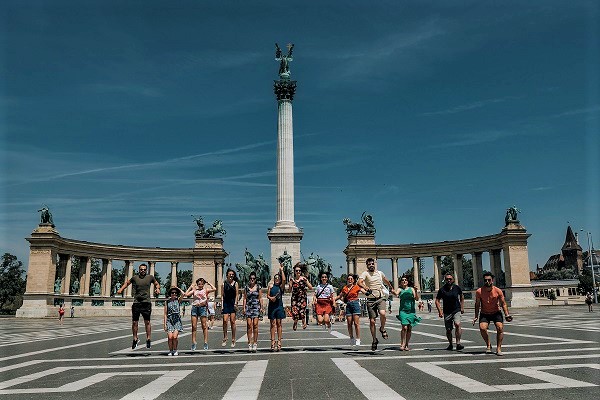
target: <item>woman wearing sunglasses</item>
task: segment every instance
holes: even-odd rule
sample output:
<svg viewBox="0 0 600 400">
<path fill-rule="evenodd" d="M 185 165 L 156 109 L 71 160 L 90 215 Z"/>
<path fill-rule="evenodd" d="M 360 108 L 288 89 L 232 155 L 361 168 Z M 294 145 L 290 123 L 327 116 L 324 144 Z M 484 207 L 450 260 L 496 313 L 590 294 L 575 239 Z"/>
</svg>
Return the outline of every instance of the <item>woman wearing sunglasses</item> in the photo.
<svg viewBox="0 0 600 400">
<path fill-rule="evenodd" d="M 306 329 L 307 325 L 306 313 L 307 305 L 307 289 L 313 290 L 313 287 L 308 279 L 302 273 L 303 264 L 297 263 L 293 268 L 294 276 L 289 280 L 289 285 L 291 292 L 291 312 L 293 320 L 293 331 L 297 330 L 297 325 L 299 320 L 302 321 L 303 329 Z"/>
<path fill-rule="evenodd" d="M 243 308 L 246 316 L 247 328 L 248 348 L 249 352 L 257 352 L 258 328 L 259 318 L 263 311 L 262 306 L 262 299 L 260 286 L 258 285 L 256 273 L 254 271 L 249 274 L 249 281 L 243 292 Z"/>
</svg>

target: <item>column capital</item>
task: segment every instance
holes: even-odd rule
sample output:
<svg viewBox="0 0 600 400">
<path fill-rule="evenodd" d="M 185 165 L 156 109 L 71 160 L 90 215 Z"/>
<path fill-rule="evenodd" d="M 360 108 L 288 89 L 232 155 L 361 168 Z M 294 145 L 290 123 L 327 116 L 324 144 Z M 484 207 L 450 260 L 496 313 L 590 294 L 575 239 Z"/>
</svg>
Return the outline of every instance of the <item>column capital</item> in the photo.
<svg viewBox="0 0 600 400">
<path fill-rule="evenodd" d="M 275 80 L 274 83 L 274 92 L 278 101 L 286 101 L 284 100 L 292 101 L 295 94 L 296 88 L 296 81 L 284 80 Z"/>
</svg>

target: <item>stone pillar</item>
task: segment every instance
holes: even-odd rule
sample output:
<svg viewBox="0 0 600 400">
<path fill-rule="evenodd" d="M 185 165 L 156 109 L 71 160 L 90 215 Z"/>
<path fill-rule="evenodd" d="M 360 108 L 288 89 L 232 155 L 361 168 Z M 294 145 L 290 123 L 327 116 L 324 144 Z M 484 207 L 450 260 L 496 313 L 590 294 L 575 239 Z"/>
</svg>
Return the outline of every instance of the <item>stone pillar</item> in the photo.
<svg viewBox="0 0 600 400">
<path fill-rule="evenodd" d="M 377 257 L 377 252 L 375 244 L 375 236 L 373 235 L 362 234 L 360 235 L 348 236 L 348 246 L 344 251 L 347 256 L 354 259 L 355 272 L 353 273 L 360 275 L 367 270 L 366 265 L 366 261 L 369 257 L 375 259 L 377 266 L 378 262 Z"/>
<path fill-rule="evenodd" d="M 434 256 L 433 259 L 434 279 L 434 283 L 435 291 L 437 292 L 440 288 L 440 281 L 441 279 L 440 274 L 441 256 Z"/>
<path fill-rule="evenodd" d="M 398 258 L 393 258 L 391 259 L 392 263 L 392 281 L 394 290 L 397 290 L 399 285 L 398 278 Z"/>
<path fill-rule="evenodd" d="M 419 257 L 414 257 L 412 258 L 413 264 L 413 277 L 414 285 L 419 291 L 421 288 L 419 276 Z"/>
<path fill-rule="evenodd" d="M 268 238 L 271 244 L 271 255 L 270 259 L 271 277 L 278 271 L 278 258 L 286 251 L 292 257 L 292 266 L 301 260 L 300 245 L 303 235 L 302 231 L 295 225 L 294 206 L 294 165 L 293 132 L 292 102 L 296 88 L 296 82 L 283 78 L 275 82 L 274 89 L 278 104 L 278 130 L 277 163 L 277 220 L 274 227 L 268 231 Z"/>
<path fill-rule="evenodd" d="M 178 262 L 171 262 L 171 287 L 177 287 L 177 272 Z"/>
<path fill-rule="evenodd" d="M 79 290 L 78 294 L 83 295 L 86 282 L 86 276 L 85 272 L 87 260 L 87 257 L 78 257 L 79 273 L 78 271 L 79 286 Z"/>
<path fill-rule="evenodd" d="M 108 259 L 102 259 L 102 264 L 101 287 L 101 296 L 110 297 L 112 276 L 112 260 Z"/>
<path fill-rule="evenodd" d="M 216 274 L 217 274 L 217 264 L 223 265 L 227 253 L 223 249 L 223 238 L 202 238 L 196 237 L 192 274 L 192 283 L 195 283 L 196 280 L 201 277 L 216 287 L 218 286 Z"/>
<path fill-rule="evenodd" d="M 134 261 L 130 260 L 125 260 L 126 279 L 129 280 L 133 277 L 134 269 Z M 125 290 L 124 297 L 132 297 L 132 287 L 130 284 Z"/>
<path fill-rule="evenodd" d="M 504 267 L 506 283 L 506 297 L 510 307 L 538 307 L 538 303 L 533 296 L 529 272 L 530 271 L 528 258 L 527 239 L 529 236 L 524 227 L 516 223 L 510 223 L 501 231 L 503 245 L 502 249 L 504 257 Z"/>
<path fill-rule="evenodd" d="M 496 281 L 500 275 L 502 270 L 501 261 L 501 250 L 497 249 L 496 249 L 489 251 L 490 261 L 490 271 L 496 278 L 495 277 Z"/>
<path fill-rule="evenodd" d="M 80 289 L 80 293 L 84 296 L 89 296 L 90 294 L 91 274 L 91 270 L 92 258 L 90 257 L 86 257 L 86 262 L 84 280 L 84 284 Z M 84 291 L 82 292 L 81 291 L 82 289 Z"/>
<path fill-rule="evenodd" d="M 353 270 L 351 266 L 352 264 L 351 265 L 351 260 L 348 258 L 346 258 L 347 268 L 347 275 L 353 274 Z"/>
<path fill-rule="evenodd" d="M 149 274 L 154 276 L 155 274 L 155 265 L 156 263 L 152 261 L 149 261 L 147 262 L 148 266 Z M 151 297 L 154 297 L 154 292 L 155 286 L 152 282 L 150 289 L 150 293 Z"/>
<path fill-rule="evenodd" d="M 474 284 L 474 288 L 480 288 L 483 284 L 483 279 L 482 252 L 473 252 L 472 255 L 473 280 Z"/>
<path fill-rule="evenodd" d="M 216 279 L 215 277 L 216 287 L 215 298 L 221 298 L 223 294 L 222 295 L 223 277 L 223 263 L 218 261 L 216 261 Z"/>
<path fill-rule="evenodd" d="M 463 276 L 462 255 L 463 254 L 453 254 L 454 271 L 455 279 L 455 284 L 460 286 L 462 284 Z"/>
<path fill-rule="evenodd" d="M 69 255 L 66 255 L 65 266 L 64 273 L 65 273 L 63 281 L 62 292 L 63 295 L 70 295 L 71 277 L 72 261 L 72 257 L 69 253 Z"/>
</svg>

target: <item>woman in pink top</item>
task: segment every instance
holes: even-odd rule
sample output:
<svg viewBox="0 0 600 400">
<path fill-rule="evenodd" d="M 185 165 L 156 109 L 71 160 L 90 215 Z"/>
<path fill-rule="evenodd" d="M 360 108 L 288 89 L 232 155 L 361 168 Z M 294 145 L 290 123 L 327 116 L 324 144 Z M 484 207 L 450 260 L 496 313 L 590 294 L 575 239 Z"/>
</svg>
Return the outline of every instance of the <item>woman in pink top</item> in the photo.
<svg viewBox="0 0 600 400">
<path fill-rule="evenodd" d="M 197 326 L 198 318 L 200 318 L 203 332 L 204 342 L 203 350 L 208 350 L 208 327 L 207 323 L 208 311 L 208 295 L 216 290 L 214 286 L 210 282 L 206 282 L 203 278 L 198 278 L 195 285 L 191 285 L 184 295 L 186 297 L 192 295 L 193 298 L 191 314 L 192 334 L 192 343 L 191 350 L 195 351 L 197 346 L 196 342 Z"/>
<path fill-rule="evenodd" d="M 493 322 L 495 325 L 497 333 L 497 356 L 502 356 L 503 354 L 501 349 L 503 337 L 503 318 L 501 310 L 503 311 L 507 322 L 513 321 L 508 311 L 508 308 L 501 290 L 493 285 L 493 280 L 494 276 L 487 271 L 483 276 L 484 280 L 484 286 L 476 291 L 475 312 L 475 317 L 473 321 L 473 326 L 478 319 L 479 321 L 479 327 L 481 335 L 486 344 L 486 353 L 492 353 L 488 330 L 489 324 Z"/>
</svg>

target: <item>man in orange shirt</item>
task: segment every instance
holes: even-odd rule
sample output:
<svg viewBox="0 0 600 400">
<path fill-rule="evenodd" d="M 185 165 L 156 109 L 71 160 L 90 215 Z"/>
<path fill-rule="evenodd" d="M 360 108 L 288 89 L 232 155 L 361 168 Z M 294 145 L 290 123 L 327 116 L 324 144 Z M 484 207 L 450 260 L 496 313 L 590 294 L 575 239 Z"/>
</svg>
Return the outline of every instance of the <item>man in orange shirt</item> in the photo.
<svg viewBox="0 0 600 400">
<path fill-rule="evenodd" d="M 493 280 L 494 276 L 488 272 L 483 274 L 484 282 L 484 286 L 476 291 L 475 312 L 475 317 L 473 321 L 473 326 L 478 319 L 479 321 L 479 327 L 481 335 L 486 344 L 486 353 L 492 353 L 488 330 L 489 324 L 493 322 L 495 325 L 497 333 L 497 356 L 503 356 L 501 348 L 503 337 L 503 318 L 501 310 L 503 311 L 507 322 L 512 321 L 512 317 L 509 313 L 507 305 L 502 291 L 493 285 Z"/>
</svg>

